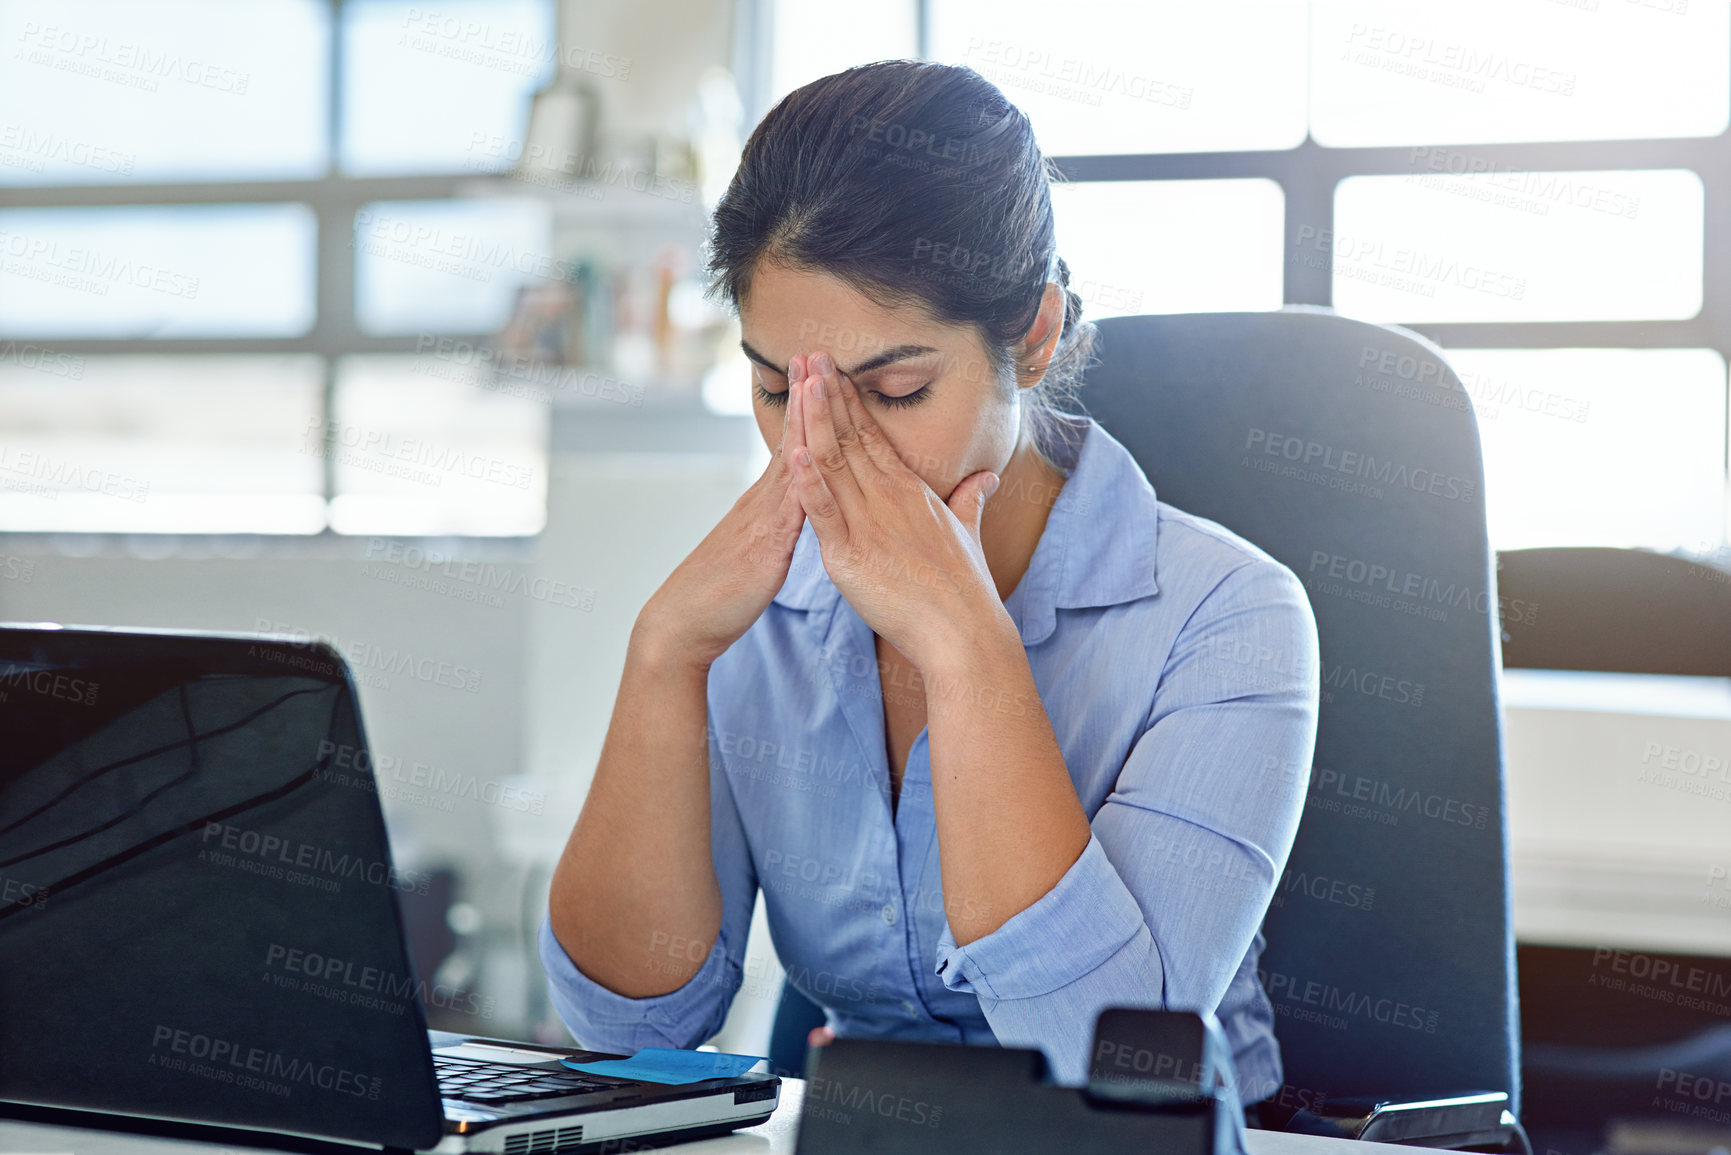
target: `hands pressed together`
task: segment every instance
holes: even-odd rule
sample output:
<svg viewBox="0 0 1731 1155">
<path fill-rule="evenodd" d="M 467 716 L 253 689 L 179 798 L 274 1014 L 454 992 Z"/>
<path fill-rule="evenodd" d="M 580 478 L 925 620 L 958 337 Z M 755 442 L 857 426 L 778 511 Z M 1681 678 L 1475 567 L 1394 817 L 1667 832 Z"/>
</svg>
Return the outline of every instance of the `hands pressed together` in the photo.
<svg viewBox="0 0 1731 1155">
<path fill-rule="evenodd" d="M 792 359 L 782 439 L 767 468 L 654 597 L 641 617 L 685 659 L 707 666 L 753 624 L 786 581 L 794 547 L 806 519 L 812 522 L 828 577 L 868 625 L 917 666 L 927 670 L 1005 613 L 980 543 L 980 516 L 1000 480 L 989 470 L 963 477 L 945 501 L 900 458 L 854 386 L 826 352 Z"/>
<path fill-rule="evenodd" d="M 790 370 L 789 407 L 783 451 L 791 456 L 793 489 L 817 536 L 826 571 L 841 593 L 872 628 L 922 669 L 940 646 L 965 644 L 973 614 L 1003 612 L 980 542 L 980 522 L 986 502 L 997 489 L 1000 478 L 988 471 L 977 471 L 958 483 L 946 502 L 903 462 L 848 378 L 839 372 L 828 354 L 819 352 L 806 359 L 802 381 L 798 357 Z"/>
</svg>

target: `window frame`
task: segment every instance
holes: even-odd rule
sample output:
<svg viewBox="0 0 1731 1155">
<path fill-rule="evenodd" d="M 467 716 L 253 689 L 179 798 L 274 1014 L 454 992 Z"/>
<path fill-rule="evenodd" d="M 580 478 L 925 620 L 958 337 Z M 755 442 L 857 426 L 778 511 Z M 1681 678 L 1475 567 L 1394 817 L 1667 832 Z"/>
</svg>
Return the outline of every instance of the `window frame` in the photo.
<svg viewBox="0 0 1731 1155">
<path fill-rule="evenodd" d="M 1335 192 L 1341 182 L 1353 176 L 1430 176 L 1430 170 L 1409 159 L 1414 147 L 1446 147 L 1470 166 L 1481 162 L 1494 171 L 1524 170 L 1537 172 L 1687 170 L 1697 174 L 1704 186 L 1705 239 L 1702 309 L 1690 319 L 1628 321 L 1393 322 L 1421 334 L 1445 348 L 1714 348 L 1731 362 L 1731 251 L 1715 244 L 1717 227 L 1731 221 L 1731 130 L 1713 137 L 1626 140 L 1335 148 L 1319 145 L 1309 136 L 1295 148 L 1280 151 L 1060 156 L 1052 161 L 1067 180 L 1078 182 L 1258 177 L 1274 180 L 1285 193 L 1284 252 L 1296 252 L 1301 228 L 1333 232 Z M 1332 306 L 1332 267 L 1283 261 L 1285 304 Z"/>
<path fill-rule="evenodd" d="M 1523 170 L 1536 172 L 1690 170 L 1703 182 L 1703 303 L 1694 318 L 1629 321 L 1390 322 L 1424 336 L 1443 349 L 1698 348 L 1715 349 L 1731 368 L 1731 247 L 1718 243 L 1731 228 L 1731 127 L 1730 123 L 1716 136 L 1486 143 L 1437 141 L 1399 146 L 1332 147 L 1319 144 L 1308 131 L 1300 144 L 1285 150 L 1054 156 L 1049 159 L 1065 181 L 1082 182 L 1263 178 L 1275 181 L 1284 194 L 1283 304 L 1334 307 L 1332 259 L 1316 268 L 1288 258 L 1298 251 L 1302 227 L 1334 234 L 1336 190 L 1349 177 L 1433 175 L 1411 159 L 1412 149 L 1446 147 L 1470 167 L 1482 163 L 1485 171 Z M 919 59 L 930 60 L 932 7 L 943 0 L 911 0 L 916 5 Z M 1731 485 L 1731 424 L 1722 433 L 1722 469 Z M 753 106 L 758 119 L 768 109 Z M 742 0 L 749 6 L 770 0 Z"/>
<path fill-rule="evenodd" d="M 1289 259 L 1299 248 L 1302 228 L 1334 233 L 1336 190 L 1350 176 L 1432 176 L 1431 170 L 1413 162 L 1412 149 L 1445 147 L 1470 166 L 1482 163 L 1485 171 L 1523 170 L 1536 172 L 1690 170 L 1703 182 L 1703 305 L 1693 318 L 1631 321 L 1390 322 L 1424 336 L 1443 349 L 1704 348 L 1715 350 L 1731 367 L 1731 247 L 1717 243 L 1731 224 L 1731 127 L 1731 123 L 1716 136 L 1486 143 L 1434 141 L 1428 144 L 1364 147 L 1332 147 L 1319 144 L 1308 131 L 1300 143 L 1288 149 L 1170 153 L 1051 156 L 1049 161 L 1065 181 L 1092 182 L 1262 178 L 1274 181 L 1283 193 L 1283 305 L 1334 306 L 1332 260 L 1315 267 Z M 752 124 L 768 112 L 769 70 L 767 38 L 759 31 L 742 39 L 742 88 Z M 931 60 L 932 10 L 944 0 L 904 0 L 915 5 L 918 59 Z M 740 0 L 747 27 L 756 30 L 776 0 Z M 1722 468 L 1731 484 L 1731 424 L 1723 432 Z"/>
<path fill-rule="evenodd" d="M 1716 244 L 1731 219 L 1731 126 L 1713 137 L 1415 145 L 1339 148 L 1320 145 L 1311 136 L 1285 150 L 1055 156 L 1050 159 L 1062 178 L 1076 183 L 1251 178 L 1274 180 L 1283 193 L 1283 304 L 1333 307 L 1332 261 L 1316 267 L 1288 259 L 1298 248 L 1302 229 L 1333 233 L 1336 190 L 1348 177 L 1428 175 L 1429 170 L 1411 160 L 1413 148 L 1446 146 L 1470 165 L 1483 163 L 1487 170 L 1548 172 L 1683 169 L 1696 173 L 1704 188 L 1703 296 L 1700 312 L 1687 319 L 1627 321 L 1394 322 L 1448 348 L 1523 349 L 1586 348 L 1709 348 L 1731 364 L 1731 246 Z M 332 434 L 338 360 L 348 355 L 416 352 L 417 336 L 377 336 L 361 330 L 355 312 L 354 214 L 374 201 L 442 201 L 460 198 L 495 177 L 477 173 L 354 177 L 340 172 L 344 0 L 330 0 L 327 173 L 315 179 L 0 187 L 0 208 L 299 203 L 309 206 L 317 221 L 315 318 L 307 334 L 280 338 L 80 338 L 53 341 L 55 351 L 74 355 L 308 353 L 322 358 L 322 413 L 328 440 Z M 767 112 L 771 0 L 740 0 L 735 37 L 736 72 L 751 124 Z M 942 0 L 915 0 L 918 57 L 929 60 L 931 9 Z M 326 453 L 322 465 L 322 496 L 327 503 L 336 495 L 334 454 Z M 1731 479 L 1731 434 L 1725 430 L 1722 465 Z M 452 333 L 451 338 L 482 343 L 489 333 Z M 341 536 L 328 526 L 318 534 L 298 537 Z"/>
<path fill-rule="evenodd" d="M 351 177 L 340 170 L 340 141 L 343 111 L 344 0 L 325 0 L 329 8 L 326 136 L 328 148 L 326 172 L 316 178 L 149 183 L 0 186 L 0 209 L 168 206 L 299 203 L 308 207 L 315 216 L 316 239 L 313 324 L 305 334 L 292 337 L 128 338 L 91 337 L 44 340 L 56 352 L 77 356 L 312 353 L 322 360 L 320 414 L 325 443 L 321 459 L 321 495 L 327 508 L 337 494 L 336 393 L 338 361 L 356 354 L 413 354 L 421 338 L 416 335 L 384 336 L 363 332 L 356 315 L 355 218 L 360 209 L 376 201 L 450 201 L 482 190 L 505 174 L 473 172 Z M 275 539 L 353 538 L 331 528 L 328 520 L 318 534 L 260 535 Z M 492 333 L 443 331 L 438 335 L 479 345 L 492 341 Z M 129 537 L 129 532 L 53 530 L 82 538 Z M 188 531 L 175 537 L 234 537 L 229 533 Z M 520 540 L 515 537 L 456 535 L 467 541 Z M 0 528 L 0 532 L 20 536 L 47 536 Z"/>
<path fill-rule="evenodd" d="M 1477 144 L 1434 143 L 1430 145 L 1337 148 L 1320 145 L 1309 135 L 1295 148 L 1273 151 L 1110 155 L 1053 157 L 1053 164 L 1067 181 L 1082 182 L 1258 177 L 1274 180 L 1286 196 L 1282 257 L 1285 305 L 1333 306 L 1333 259 L 1314 267 L 1289 257 L 1299 251 L 1302 227 L 1333 234 L 1336 189 L 1351 176 L 1425 176 L 1430 170 L 1412 161 L 1412 149 L 1446 147 L 1470 167 L 1483 164 L 1486 171 L 1524 170 L 1533 172 L 1688 170 L 1703 182 L 1703 277 L 1701 309 L 1692 318 L 1630 321 L 1551 321 L 1391 322 L 1424 336 L 1443 349 L 1702 348 L 1715 350 L 1731 367 L 1731 246 L 1718 243 L 1731 221 L 1731 129 L 1712 137 Z M 1721 471 L 1731 484 L 1731 424 L 1721 431 Z"/>
</svg>

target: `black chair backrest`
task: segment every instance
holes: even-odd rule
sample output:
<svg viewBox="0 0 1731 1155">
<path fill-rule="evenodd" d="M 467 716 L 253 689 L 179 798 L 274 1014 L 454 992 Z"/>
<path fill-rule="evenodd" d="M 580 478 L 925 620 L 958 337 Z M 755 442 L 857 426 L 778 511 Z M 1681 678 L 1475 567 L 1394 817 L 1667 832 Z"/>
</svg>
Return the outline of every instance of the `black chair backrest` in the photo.
<svg viewBox="0 0 1731 1155">
<path fill-rule="evenodd" d="M 1469 397 L 1438 349 L 1412 333 L 1342 318 L 1325 309 L 1291 309 L 1270 313 L 1124 317 L 1100 322 L 1100 356 L 1080 395 L 1087 410 L 1135 455 L 1163 501 L 1239 533 L 1289 566 L 1306 584 L 1320 629 L 1323 702 L 1304 818 L 1265 926 L 1263 981 L 1274 1004 L 1288 1087 L 1300 1095 L 1421 1097 L 1462 1089 L 1505 1091 L 1518 1112 L 1518 1040 L 1498 703 L 1498 597 L 1486 532 L 1479 439 Z M 1506 602 L 1503 614 L 1517 622 L 1526 607 Z"/>
<path fill-rule="evenodd" d="M 1662 1000 L 1639 996 L 1643 984 L 1615 985 L 1604 981 L 1604 950 L 1578 942 L 1571 946 L 1544 941 L 1519 945 L 1526 1090 L 1526 1122 L 1570 1134 L 1593 1136 L 1613 1117 L 1630 1118 L 1654 1114 L 1654 1089 L 1683 1069 L 1705 1085 L 1731 1085 L 1731 1033 L 1714 998 Z M 1731 572 L 1703 562 L 1645 550 L 1587 547 L 1552 547 L 1504 551 L 1498 557 L 1499 586 L 1506 597 L 1519 598 L 1536 611 L 1504 627 L 1504 668 L 1731 677 Z M 1688 975 L 1692 991 L 1731 991 L 1731 959 L 1659 949 L 1656 944 L 1633 953 L 1653 973 Z M 1629 800 L 1599 783 L 1595 802 L 1621 815 Z M 1590 895 L 1591 880 L 1580 880 Z"/>
<path fill-rule="evenodd" d="M 1537 611 L 1505 626 L 1503 661 L 1505 667 L 1731 677 L 1731 572 L 1684 558 L 1641 550 L 1573 547 L 1503 551 L 1498 557 L 1498 582 L 1506 597 L 1518 597 Z"/>
</svg>

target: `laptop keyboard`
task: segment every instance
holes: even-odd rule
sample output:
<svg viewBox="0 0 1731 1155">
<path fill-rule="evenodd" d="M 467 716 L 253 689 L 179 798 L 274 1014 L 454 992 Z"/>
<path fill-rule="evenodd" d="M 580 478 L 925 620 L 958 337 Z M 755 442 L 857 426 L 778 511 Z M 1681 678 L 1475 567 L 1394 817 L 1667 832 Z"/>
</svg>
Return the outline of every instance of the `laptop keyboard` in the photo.
<svg viewBox="0 0 1731 1155">
<path fill-rule="evenodd" d="M 483 1103 L 510 1103 L 614 1089 L 626 1085 L 624 1081 L 589 1075 L 566 1068 L 559 1071 L 531 1068 L 510 1064 L 458 1059 L 434 1055 L 435 1067 L 441 1097 Z"/>
</svg>

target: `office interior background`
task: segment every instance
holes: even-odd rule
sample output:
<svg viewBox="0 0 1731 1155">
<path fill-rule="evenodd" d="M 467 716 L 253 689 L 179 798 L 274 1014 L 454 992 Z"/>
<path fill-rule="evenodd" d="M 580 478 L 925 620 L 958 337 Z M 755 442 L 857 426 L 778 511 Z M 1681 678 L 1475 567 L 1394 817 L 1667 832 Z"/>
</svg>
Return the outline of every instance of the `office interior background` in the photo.
<svg viewBox="0 0 1731 1155">
<path fill-rule="evenodd" d="M 1604 546 L 1690 556 L 1730 578 L 1727 359 L 1731 354 L 1731 12 L 1722 0 L 1501 0 L 1497 4 L 963 0 L 447 0 L 434 6 L 385 0 L 0 0 L 0 619 L 278 633 L 331 640 L 355 668 L 396 857 L 442 881 L 410 914 L 416 949 L 435 977 L 432 1024 L 504 1037 L 563 1040 L 533 947 L 551 869 L 586 793 L 636 610 L 764 466 L 735 321 L 702 291 L 704 225 L 756 120 L 793 87 L 855 63 L 911 56 L 973 66 L 1023 108 L 1067 179 L 1054 193 L 1061 245 L 1088 316 L 1258 310 L 1304 303 L 1417 330 L 1447 350 L 1479 423 L 1493 547 Z M 1504 681 L 1516 936 L 1523 945 L 1731 958 L 1731 680 L 1512 671 Z M 744 986 L 717 1044 L 760 1054 L 782 983 L 759 911 Z M 1731 1007 L 1704 1015 L 1731 1031 Z"/>
</svg>

